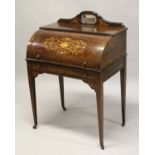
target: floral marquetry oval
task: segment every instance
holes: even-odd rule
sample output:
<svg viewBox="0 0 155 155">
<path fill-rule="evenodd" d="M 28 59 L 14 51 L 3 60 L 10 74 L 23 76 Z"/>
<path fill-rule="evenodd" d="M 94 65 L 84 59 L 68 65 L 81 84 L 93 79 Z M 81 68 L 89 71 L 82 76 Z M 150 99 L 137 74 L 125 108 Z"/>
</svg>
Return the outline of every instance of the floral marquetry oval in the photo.
<svg viewBox="0 0 155 155">
<path fill-rule="evenodd" d="M 47 39 L 43 42 L 44 47 L 49 51 L 53 52 L 57 52 L 61 54 L 68 54 L 77 55 L 84 52 L 84 50 L 86 47 L 86 43 L 82 40 L 77 40 L 70 38 L 63 38 L 51 37 Z"/>
</svg>

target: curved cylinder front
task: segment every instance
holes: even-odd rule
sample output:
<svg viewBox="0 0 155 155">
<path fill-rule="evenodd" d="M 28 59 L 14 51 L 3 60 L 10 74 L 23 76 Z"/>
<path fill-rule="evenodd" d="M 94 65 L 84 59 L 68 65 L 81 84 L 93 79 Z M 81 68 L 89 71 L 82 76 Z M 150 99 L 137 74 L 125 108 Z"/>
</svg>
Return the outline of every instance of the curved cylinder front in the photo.
<svg viewBox="0 0 155 155">
<path fill-rule="evenodd" d="M 50 62 L 58 63 L 68 65 L 72 65 L 82 67 L 97 69 L 100 69 L 101 57 L 107 43 L 110 39 L 112 37 L 106 36 L 76 33 L 45 30 L 38 30 L 38 31 L 34 33 L 29 42 L 27 49 L 27 59 L 31 59 L 39 61 L 40 60 Z"/>
</svg>

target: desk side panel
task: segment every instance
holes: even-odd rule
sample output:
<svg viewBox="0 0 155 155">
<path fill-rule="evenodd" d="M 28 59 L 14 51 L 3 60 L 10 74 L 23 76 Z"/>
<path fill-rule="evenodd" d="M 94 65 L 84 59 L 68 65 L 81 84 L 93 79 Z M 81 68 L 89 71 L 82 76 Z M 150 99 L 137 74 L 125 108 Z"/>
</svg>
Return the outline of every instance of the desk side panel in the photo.
<svg viewBox="0 0 155 155">
<path fill-rule="evenodd" d="M 121 33 L 120 33 L 115 36 L 111 37 L 111 39 L 106 46 L 103 52 L 101 59 L 101 64 L 100 62 L 101 66 L 100 65 L 101 70 L 102 70 L 109 65 L 120 58 L 126 55 L 126 31 L 125 31 Z"/>
</svg>

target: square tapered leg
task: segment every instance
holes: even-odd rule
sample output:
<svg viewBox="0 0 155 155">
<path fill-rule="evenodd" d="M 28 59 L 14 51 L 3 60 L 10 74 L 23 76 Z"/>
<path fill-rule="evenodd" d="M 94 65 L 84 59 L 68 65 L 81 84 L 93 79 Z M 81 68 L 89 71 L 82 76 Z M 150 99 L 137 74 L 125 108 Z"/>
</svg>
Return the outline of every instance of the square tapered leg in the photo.
<svg viewBox="0 0 155 155">
<path fill-rule="evenodd" d="M 61 104 L 63 110 L 66 111 L 66 108 L 64 102 L 64 79 L 62 75 L 59 75 L 59 80 L 60 90 Z"/>
<path fill-rule="evenodd" d="M 101 149 L 104 149 L 104 140 L 103 142 L 104 137 L 104 133 L 103 129 L 104 125 L 104 121 L 103 117 L 104 115 L 103 102 L 104 104 L 103 99 L 103 82 L 101 77 L 99 75 L 99 77 L 96 84 L 96 92 L 97 106 L 98 120 L 99 136 L 100 143 Z"/>
<path fill-rule="evenodd" d="M 120 78 L 121 82 L 120 80 L 121 84 L 121 100 L 122 114 L 122 126 L 125 126 L 126 116 L 126 71 L 127 73 L 126 69 L 127 71 L 126 64 L 126 57 L 124 61 L 124 65 L 123 69 L 120 70 Z"/>
<path fill-rule="evenodd" d="M 33 115 L 34 123 L 33 128 L 36 129 L 37 127 L 38 122 L 37 119 L 37 110 L 36 101 L 36 97 L 35 82 L 35 76 L 33 76 L 32 72 L 31 65 L 27 63 L 27 68 L 28 76 L 29 86 L 31 98 L 31 102 Z"/>
</svg>

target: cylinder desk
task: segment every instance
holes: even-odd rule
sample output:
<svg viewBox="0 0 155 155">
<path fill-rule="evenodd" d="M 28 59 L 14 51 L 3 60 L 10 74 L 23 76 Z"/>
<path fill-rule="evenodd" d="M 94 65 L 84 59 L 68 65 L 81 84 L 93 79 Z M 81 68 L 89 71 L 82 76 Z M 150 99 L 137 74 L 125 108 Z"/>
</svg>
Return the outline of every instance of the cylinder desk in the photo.
<svg viewBox="0 0 155 155">
<path fill-rule="evenodd" d="M 79 14 L 73 18 L 69 19 L 60 19 L 55 23 L 48 25 L 40 27 L 32 36 L 28 44 L 27 49 L 27 53 L 26 58 L 27 64 L 28 78 L 31 98 L 33 115 L 34 120 L 34 124 L 33 128 L 36 129 L 38 124 L 37 117 L 36 99 L 35 80 L 38 74 L 46 73 L 58 75 L 60 87 L 61 101 L 62 110 L 66 110 L 64 102 L 64 82 L 63 77 L 69 77 L 73 78 L 80 79 L 89 85 L 91 89 L 95 90 L 96 95 L 97 105 L 98 120 L 99 138 L 99 142 L 102 149 L 104 149 L 104 140 L 103 142 L 104 134 L 104 100 L 103 83 L 116 73 L 120 71 L 121 95 L 122 123 L 123 127 L 125 124 L 126 86 L 126 34 L 127 28 L 121 23 L 116 23 L 107 21 L 97 14 L 93 12 L 89 11 L 84 11 Z"/>
</svg>

